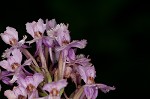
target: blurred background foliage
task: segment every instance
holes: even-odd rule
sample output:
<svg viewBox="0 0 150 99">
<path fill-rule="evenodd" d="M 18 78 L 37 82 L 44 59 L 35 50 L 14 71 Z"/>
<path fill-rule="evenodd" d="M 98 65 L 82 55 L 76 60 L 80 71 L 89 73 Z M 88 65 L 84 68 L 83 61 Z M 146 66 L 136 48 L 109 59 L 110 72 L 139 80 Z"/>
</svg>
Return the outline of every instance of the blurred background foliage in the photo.
<svg viewBox="0 0 150 99">
<path fill-rule="evenodd" d="M 78 53 L 83 53 L 86 55 L 90 55 L 93 64 L 95 65 L 97 73 L 96 81 L 98 82 L 107 84 L 112 86 L 116 86 L 116 91 L 106 94 L 100 93 L 98 98 L 105 99 L 113 99 L 115 98 L 122 99 L 122 97 L 129 98 L 141 97 L 143 98 L 148 96 L 150 85 L 149 87 L 150 79 L 150 56 L 149 48 L 150 32 L 150 18 L 149 3 L 143 0 L 92 0 L 87 1 L 81 0 L 35 0 L 24 0 L 16 1 L 14 0 L 10 1 L 7 0 L 0 2 L 0 32 L 5 31 L 6 26 L 10 26 L 16 28 L 19 33 L 20 38 L 26 34 L 25 26 L 26 22 L 32 22 L 33 20 L 37 21 L 39 18 L 46 19 L 51 19 L 55 18 L 58 23 L 62 22 L 66 24 L 68 23 L 71 34 L 72 39 L 87 39 L 88 43 L 86 48 L 82 50 L 78 50 Z M 4 45 L 4 43 L 1 39 L 0 43 L 1 53 L 9 46 Z"/>
</svg>

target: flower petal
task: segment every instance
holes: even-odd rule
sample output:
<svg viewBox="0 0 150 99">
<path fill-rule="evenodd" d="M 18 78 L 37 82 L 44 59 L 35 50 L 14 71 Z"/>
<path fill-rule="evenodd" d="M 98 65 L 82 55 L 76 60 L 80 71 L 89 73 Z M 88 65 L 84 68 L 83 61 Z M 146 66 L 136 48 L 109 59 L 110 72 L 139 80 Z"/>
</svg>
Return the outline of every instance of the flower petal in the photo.
<svg viewBox="0 0 150 99">
<path fill-rule="evenodd" d="M 4 93 L 5 96 L 9 99 L 17 99 L 17 98 L 13 91 L 9 90 L 6 90 Z"/>
</svg>

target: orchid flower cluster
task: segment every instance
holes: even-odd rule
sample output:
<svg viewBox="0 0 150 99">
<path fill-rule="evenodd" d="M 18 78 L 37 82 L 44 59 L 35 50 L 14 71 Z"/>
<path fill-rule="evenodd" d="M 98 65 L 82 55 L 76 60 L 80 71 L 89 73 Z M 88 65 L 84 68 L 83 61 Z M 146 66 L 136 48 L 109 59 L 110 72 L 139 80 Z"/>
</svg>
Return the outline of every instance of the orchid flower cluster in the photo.
<svg viewBox="0 0 150 99">
<path fill-rule="evenodd" d="M 63 23 L 57 24 L 55 19 L 43 21 L 44 20 L 40 19 L 36 23 L 35 21 L 26 23 L 26 30 L 28 34 L 32 36 L 32 40 L 27 41 L 27 36 L 25 35 L 22 40 L 19 40 L 18 33 L 15 28 L 11 27 L 6 27 L 6 31 L 0 34 L 2 39 L 6 44 L 10 45 L 10 48 L 6 49 L 2 56 L 3 60 L 0 61 L 1 70 L 0 71 L 0 80 L 4 83 L 13 87 L 14 88 L 4 91 L 4 95 L 9 99 L 67 99 L 95 99 L 98 95 L 98 89 L 105 93 L 111 90 L 115 90 L 115 87 L 111 87 L 104 84 L 99 83 L 95 83 L 94 78 L 95 80 L 96 74 L 95 68 L 90 61 L 89 57 L 82 54 L 76 55 L 76 50 L 85 48 L 87 41 L 83 39 L 84 40 L 75 40 L 71 41 L 70 32 L 68 29 L 68 26 Z M 68 95 L 65 90 L 69 84 L 73 84 L 75 87 L 74 92 Z M 36 48 L 35 53 L 30 53 L 29 48 L 35 48 L 30 45 L 36 44 Z M 0 86 L 0 90 L 1 88 L 3 86 Z"/>
</svg>

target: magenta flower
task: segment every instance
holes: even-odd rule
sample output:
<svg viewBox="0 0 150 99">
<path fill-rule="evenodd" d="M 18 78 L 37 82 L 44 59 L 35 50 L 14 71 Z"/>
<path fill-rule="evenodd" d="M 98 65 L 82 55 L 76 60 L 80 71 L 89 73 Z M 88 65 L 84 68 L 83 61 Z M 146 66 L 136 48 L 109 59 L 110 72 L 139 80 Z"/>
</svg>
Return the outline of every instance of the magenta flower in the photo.
<svg viewBox="0 0 150 99">
<path fill-rule="evenodd" d="M 52 82 L 45 85 L 44 84 L 43 90 L 45 90 L 49 92 L 49 97 L 48 95 L 49 98 L 47 99 L 60 99 L 60 94 L 59 94 L 61 89 L 67 86 L 67 81 L 63 79 L 61 80 L 60 80 L 56 82 Z"/>
<path fill-rule="evenodd" d="M 17 84 L 18 82 L 19 86 L 23 86 L 26 90 L 27 89 L 28 92 L 32 92 L 35 91 L 38 86 L 43 80 L 44 79 L 43 75 L 39 73 L 36 73 L 32 76 L 28 76 L 24 78 L 23 77 L 19 77 L 17 81 Z"/>
<path fill-rule="evenodd" d="M 26 99 L 27 97 L 27 92 L 25 88 L 20 86 L 16 86 L 18 87 L 14 87 L 13 90 L 6 90 L 4 93 L 5 96 L 9 99 Z"/>
<path fill-rule="evenodd" d="M 30 22 L 26 23 L 26 29 L 29 34 L 34 38 L 36 39 L 41 38 L 46 28 L 46 26 L 41 18 L 40 20 L 39 18 L 38 22 L 33 21 L 32 23 L 28 23 Z"/>
<path fill-rule="evenodd" d="M 3 41 L 7 44 L 11 45 L 12 46 L 17 44 L 18 40 L 18 33 L 15 28 L 10 27 L 6 27 L 6 31 L 3 32 L 5 33 L 1 33 L 1 37 Z"/>
</svg>

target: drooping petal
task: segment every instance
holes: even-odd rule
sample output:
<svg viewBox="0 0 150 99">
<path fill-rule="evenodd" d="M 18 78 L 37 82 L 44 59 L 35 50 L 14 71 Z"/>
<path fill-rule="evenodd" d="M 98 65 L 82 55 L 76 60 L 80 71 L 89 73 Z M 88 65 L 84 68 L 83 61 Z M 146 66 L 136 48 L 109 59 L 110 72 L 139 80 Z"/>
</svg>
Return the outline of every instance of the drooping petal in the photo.
<svg viewBox="0 0 150 99">
<path fill-rule="evenodd" d="M 58 51 L 62 50 L 67 49 L 67 50 L 71 48 L 78 48 L 82 49 L 85 48 L 86 44 L 87 44 L 86 40 L 80 40 L 82 41 L 75 40 L 73 41 L 72 42 L 57 48 L 56 50 Z"/>
<path fill-rule="evenodd" d="M 115 87 L 108 86 L 104 84 L 96 84 L 96 85 L 102 92 L 106 93 L 112 90 L 115 90 Z"/>
<path fill-rule="evenodd" d="M 84 92 L 87 98 L 90 99 L 96 99 L 96 98 L 98 95 L 98 88 L 95 86 L 86 86 L 85 84 L 84 88 Z"/>
</svg>

